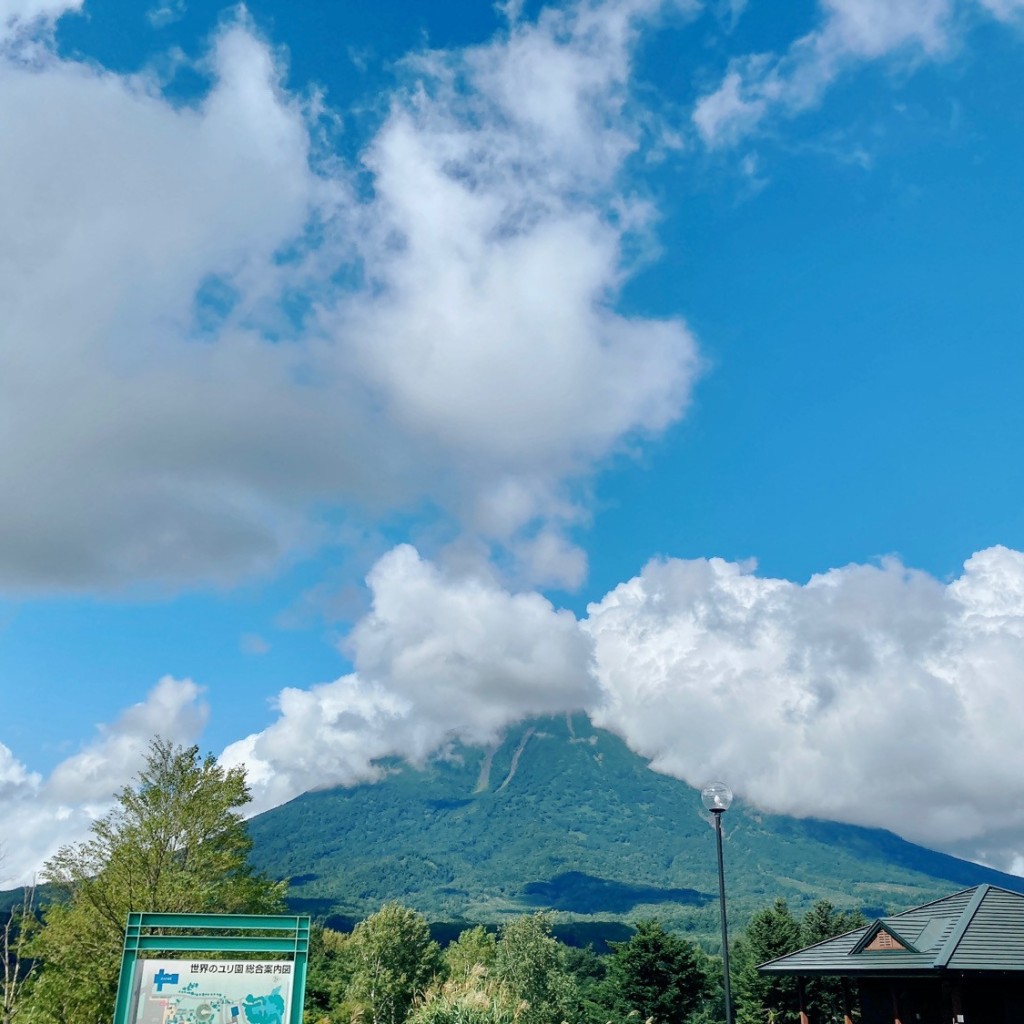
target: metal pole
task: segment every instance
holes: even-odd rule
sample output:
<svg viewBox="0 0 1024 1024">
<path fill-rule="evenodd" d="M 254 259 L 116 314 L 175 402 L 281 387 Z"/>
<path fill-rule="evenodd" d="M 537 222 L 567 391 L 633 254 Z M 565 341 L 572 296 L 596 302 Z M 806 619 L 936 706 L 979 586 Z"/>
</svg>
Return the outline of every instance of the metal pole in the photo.
<svg viewBox="0 0 1024 1024">
<path fill-rule="evenodd" d="M 712 811 L 715 823 L 718 866 L 722 946 L 723 975 L 725 1006 L 725 1024 L 733 1024 L 730 982 L 729 954 L 724 873 L 721 818 L 723 811 Z"/>
</svg>

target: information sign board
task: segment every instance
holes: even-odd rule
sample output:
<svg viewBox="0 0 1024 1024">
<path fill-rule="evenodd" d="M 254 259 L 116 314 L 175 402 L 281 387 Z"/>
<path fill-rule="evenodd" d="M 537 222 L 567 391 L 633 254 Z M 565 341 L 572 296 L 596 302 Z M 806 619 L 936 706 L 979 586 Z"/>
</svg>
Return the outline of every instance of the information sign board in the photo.
<svg viewBox="0 0 1024 1024">
<path fill-rule="evenodd" d="M 141 960 L 137 966 L 134 1005 L 130 1020 L 135 1024 L 289 1024 L 294 964 L 290 961 L 184 960 Z"/>
<path fill-rule="evenodd" d="M 134 912 L 128 915 L 113 1024 L 302 1024 L 305 983 L 310 937 L 310 917 L 302 915 L 234 915 Z M 233 959 L 240 955 L 258 955 L 262 959 Z"/>
</svg>

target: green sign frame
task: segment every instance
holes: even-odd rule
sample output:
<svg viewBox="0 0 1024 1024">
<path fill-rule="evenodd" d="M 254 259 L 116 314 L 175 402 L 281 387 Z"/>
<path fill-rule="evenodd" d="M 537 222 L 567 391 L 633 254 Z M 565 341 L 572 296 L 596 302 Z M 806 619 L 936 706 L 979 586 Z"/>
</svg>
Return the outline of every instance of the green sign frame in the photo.
<svg viewBox="0 0 1024 1024">
<path fill-rule="evenodd" d="M 213 953 L 236 952 L 286 954 L 294 962 L 289 1024 L 302 1024 L 310 935 L 310 917 L 298 915 L 236 915 L 145 913 L 136 912 L 128 915 L 118 986 L 113 1024 L 132 1024 L 129 1018 L 136 975 L 136 966 L 141 954 L 146 952 L 183 953 Z"/>
</svg>

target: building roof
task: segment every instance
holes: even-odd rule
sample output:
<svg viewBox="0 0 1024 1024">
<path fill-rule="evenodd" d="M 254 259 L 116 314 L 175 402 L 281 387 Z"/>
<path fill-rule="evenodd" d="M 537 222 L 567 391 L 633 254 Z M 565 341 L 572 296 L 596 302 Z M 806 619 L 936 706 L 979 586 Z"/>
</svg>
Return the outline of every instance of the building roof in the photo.
<svg viewBox="0 0 1024 1024">
<path fill-rule="evenodd" d="M 758 969 L 767 973 L 851 976 L 904 974 L 930 974 L 937 971 L 1024 971 L 1024 895 L 985 883 L 890 917 L 882 917 L 863 927 L 761 964 Z"/>
</svg>

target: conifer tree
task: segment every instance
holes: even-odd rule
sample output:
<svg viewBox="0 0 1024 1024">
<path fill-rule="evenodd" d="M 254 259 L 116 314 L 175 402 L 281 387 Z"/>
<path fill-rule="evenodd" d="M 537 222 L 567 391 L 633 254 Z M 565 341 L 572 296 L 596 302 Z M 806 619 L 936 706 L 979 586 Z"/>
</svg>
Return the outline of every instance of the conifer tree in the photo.
<svg viewBox="0 0 1024 1024">
<path fill-rule="evenodd" d="M 859 910 L 838 910 L 828 899 L 820 899 L 805 914 L 801 923 L 801 946 L 808 946 L 834 937 L 864 925 L 866 920 Z M 808 1011 L 815 1024 L 826 1024 L 844 1020 L 844 1003 L 842 983 L 838 978 L 823 977 L 810 979 L 806 982 L 805 995 Z M 851 1002 L 857 1001 L 851 995 Z"/>
<path fill-rule="evenodd" d="M 700 1007 L 708 993 L 708 980 L 700 952 L 690 943 L 667 932 L 657 920 L 638 920 L 635 934 L 625 943 L 616 944 L 608 963 L 605 986 L 609 1007 L 623 1017 L 635 1016 L 641 1021 L 651 1020 L 656 1024 L 682 1024 Z"/>
<path fill-rule="evenodd" d="M 796 1020 L 798 1009 L 796 982 L 792 977 L 765 975 L 757 971 L 757 965 L 800 948 L 802 944 L 800 924 L 792 914 L 785 900 L 778 897 L 773 905 L 758 912 L 753 916 L 742 938 L 734 945 L 732 977 L 736 996 L 737 1024 L 785 1024 Z"/>
</svg>

